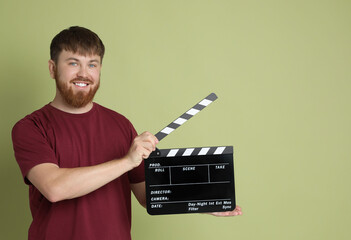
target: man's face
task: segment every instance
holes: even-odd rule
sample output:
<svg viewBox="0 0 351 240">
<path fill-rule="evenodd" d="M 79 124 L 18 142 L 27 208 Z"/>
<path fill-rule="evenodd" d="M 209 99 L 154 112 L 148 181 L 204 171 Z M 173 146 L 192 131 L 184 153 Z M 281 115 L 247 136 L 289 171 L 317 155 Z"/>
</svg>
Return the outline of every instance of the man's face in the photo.
<svg viewBox="0 0 351 240">
<path fill-rule="evenodd" d="M 80 108 L 85 106 L 92 101 L 99 87 L 100 83 L 101 57 L 97 55 L 91 55 L 84 56 L 68 51 L 63 50 L 59 56 L 56 64 L 52 62 L 53 66 L 52 71 L 50 71 L 52 77 L 55 78 L 58 91 L 66 103 L 75 108 Z"/>
</svg>

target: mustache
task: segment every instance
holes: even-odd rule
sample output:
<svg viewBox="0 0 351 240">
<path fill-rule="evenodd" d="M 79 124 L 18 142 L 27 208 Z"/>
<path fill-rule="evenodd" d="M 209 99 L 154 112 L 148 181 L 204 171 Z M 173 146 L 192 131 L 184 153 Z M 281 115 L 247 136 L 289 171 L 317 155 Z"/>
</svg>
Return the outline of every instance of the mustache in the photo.
<svg viewBox="0 0 351 240">
<path fill-rule="evenodd" d="M 93 84 L 93 80 L 92 82 L 90 79 L 82 77 L 78 77 L 73 79 L 69 82 L 72 83 L 76 81 L 84 82 L 89 84 Z"/>
</svg>

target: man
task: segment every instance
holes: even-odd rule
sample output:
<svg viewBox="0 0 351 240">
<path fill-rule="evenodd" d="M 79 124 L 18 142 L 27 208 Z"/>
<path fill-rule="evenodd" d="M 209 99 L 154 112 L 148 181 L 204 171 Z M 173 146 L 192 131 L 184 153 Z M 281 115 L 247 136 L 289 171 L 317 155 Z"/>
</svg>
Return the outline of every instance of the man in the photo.
<svg viewBox="0 0 351 240">
<path fill-rule="evenodd" d="M 33 219 L 28 234 L 30 239 L 40 240 L 45 239 L 130 239 L 131 217 L 131 190 L 140 203 L 145 207 L 145 184 L 143 160 L 155 149 L 158 142 L 157 138 L 147 131 L 138 135 L 130 122 L 123 116 L 92 101 L 99 87 L 100 81 L 100 75 L 104 53 L 104 45 L 98 36 L 90 30 L 80 27 L 71 27 L 62 31 L 54 37 L 50 46 L 50 52 L 49 69 L 51 77 L 56 80 L 56 94 L 53 101 L 19 121 L 13 128 L 12 135 L 16 159 L 20 167 L 25 183 L 29 185 L 30 207 Z M 242 211 L 238 208 L 232 212 L 224 213 L 213 213 L 213 215 L 240 215 Z"/>
</svg>

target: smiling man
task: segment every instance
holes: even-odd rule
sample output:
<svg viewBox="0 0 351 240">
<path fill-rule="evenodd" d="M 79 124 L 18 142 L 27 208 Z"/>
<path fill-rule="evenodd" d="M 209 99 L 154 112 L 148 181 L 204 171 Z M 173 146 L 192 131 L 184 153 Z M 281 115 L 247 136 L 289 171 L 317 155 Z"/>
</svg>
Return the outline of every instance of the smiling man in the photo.
<svg viewBox="0 0 351 240">
<path fill-rule="evenodd" d="M 92 101 L 100 83 L 100 75 L 104 51 L 104 45 L 98 36 L 90 30 L 80 27 L 72 27 L 59 33 L 52 41 L 50 48 L 49 72 L 56 82 L 56 94 L 53 101 L 18 122 L 14 127 L 12 133 L 15 156 L 23 175 L 25 181 L 29 186 L 30 207 L 33 219 L 29 231 L 29 239 L 37 240 L 46 239 L 130 239 L 131 215 L 131 190 L 142 205 L 146 204 L 145 199 L 143 160 L 154 150 L 158 140 L 151 134 L 146 132 L 138 136 L 131 123 L 123 116 Z"/>
<path fill-rule="evenodd" d="M 49 72 L 56 83 L 56 94 L 53 101 L 22 119 L 13 127 L 12 136 L 15 155 L 25 182 L 29 187 L 30 207 L 33 219 L 28 234 L 28 239 L 34 240 L 79 239 L 89 240 L 101 239 L 105 240 L 130 239 L 131 219 L 131 191 L 140 203 L 145 207 L 145 181 L 143 160 L 155 149 L 158 142 L 157 138 L 148 132 L 138 135 L 130 122 L 123 116 L 94 102 L 93 98 L 100 85 L 100 75 L 104 53 L 104 46 L 101 40 L 94 32 L 82 27 L 71 27 L 62 31 L 54 37 L 50 46 Z M 212 213 L 219 216 L 232 216 L 241 214 L 241 210 L 238 208 L 232 212 L 222 213 Z"/>
</svg>

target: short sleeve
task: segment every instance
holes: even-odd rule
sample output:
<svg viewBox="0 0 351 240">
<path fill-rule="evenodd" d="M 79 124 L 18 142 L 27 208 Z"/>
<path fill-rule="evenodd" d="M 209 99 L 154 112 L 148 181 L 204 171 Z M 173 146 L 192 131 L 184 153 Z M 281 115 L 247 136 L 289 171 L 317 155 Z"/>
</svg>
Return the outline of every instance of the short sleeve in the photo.
<svg viewBox="0 0 351 240">
<path fill-rule="evenodd" d="M 144 165 L 144 161 L 142 161 L 142 163 L 136 168 L 135 168 L 129 172 L 129 177 L 130 183 L 139 183 L 145 181 L 145 176 Z"/>
<path fill-rule="evenodd" d="M 23 177 L 26 184 L 31 184 L 26 177 L 30 169 L 39 164 L 44 163 L 52 163 L 57 164 L 55 153 L 49 143 L 47 139 L 47 135 L 41 127 L 32 120 L 27 118 L 24 118 L 15 125 L 12 130 L 12 139 L 15 157 L 17 162 L 19 166 Z"/>
</svg>

